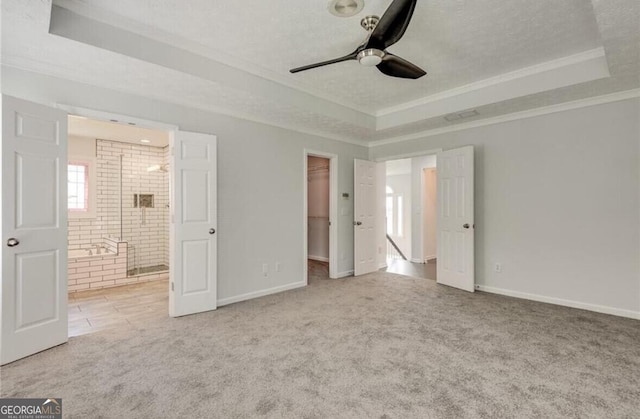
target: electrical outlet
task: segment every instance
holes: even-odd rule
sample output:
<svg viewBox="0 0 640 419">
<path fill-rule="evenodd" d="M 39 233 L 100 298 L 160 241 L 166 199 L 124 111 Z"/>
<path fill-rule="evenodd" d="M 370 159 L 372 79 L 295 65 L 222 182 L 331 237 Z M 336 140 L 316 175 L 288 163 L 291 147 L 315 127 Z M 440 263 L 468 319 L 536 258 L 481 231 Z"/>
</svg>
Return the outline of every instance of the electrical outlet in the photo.
<svg viewBox="0 0 640 419">
<path fill-rule="evenodd" d="M 502 271 L 502 264 L 500 263 L 495 263 L 494 269 L 496 273 L 501 273 Z"/>
<path fill-rule="evenodd" d="M 262 271 L 264 276 L 267 277 L 268 277 L 268 264 L 263 264 L 262 267 Z"/>
<path fill-rule="evenodd" d="M 280 262 L 276 262 L 275 265 L 275 272 L 281 272 L 282 268 L 282 264 Z"/>
</svg>

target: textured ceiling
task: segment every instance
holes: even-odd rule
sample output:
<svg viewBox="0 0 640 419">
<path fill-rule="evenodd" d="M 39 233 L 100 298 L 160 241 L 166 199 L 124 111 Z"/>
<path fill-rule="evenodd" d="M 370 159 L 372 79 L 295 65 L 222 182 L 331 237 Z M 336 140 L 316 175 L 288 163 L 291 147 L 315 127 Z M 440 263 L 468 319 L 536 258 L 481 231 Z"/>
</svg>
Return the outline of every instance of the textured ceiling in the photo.
<svg viewBox="0 0 640 419">
<path fill-rule="evenodd" d="M 258 67 L 265 67 L 337 98 L 374 111 L 515 70 L 601 46 L 591 2 L 584 0 L 482 0 L 466 1 L 438 0 L 418 1 L 411 23 L 403 39 L 389 50 L 428 70 L 428 76 L 416 81 L 394 79 L 385 76 L 375 69 L 361 67 L 355 60 L 296 74 L 287 73 L 291 68 L 344 55 L 353 51 L 366 36 L 358 21 L 369 13 L 381 16 L 392 1 L 388 0 L 366 0 L 364 10 L 352 18 L 338 18 L 328 13 L 326 0 L 266 1 L 240 2 L 236 0 L 109 0 L 83 0 L 86 5 L 106 10 L 222 52 Z"/>
<path fill-rule="evenodd" d="M 138 22 L 148 37 L 156 33 L 158 39 L 202 45 L 207 57 L 246 66 L 249 71 L 269 79 L 366 112 L 372 112 L 532 65 L 603 46 L 612 77 L 478 107 L 478 119 L 640 87 L 640 3 L 636 0 L 543 0 L 537 1 L 503 0 L 419 0 L 412 23 L 404 38 L 389 50 L 425 68 L 430 74 L 417 82 L 384 77 L 374 69 L 361 67 L 353 61 L 293 75 L 288 73 L 289 68 L 340 55 L 352 50 L 366 35 L 359 25 L 360 18 L 368 14 L 382 14 L 390 0 L 368 0 L 364 10 L 354 18 L 337 18 L 326 12 L 326 0 L 314 0 L 250 2 L 197 0 L 184 1 L 172 0 L 59 0 L 115 16 L 127 28 Z M 165 101 L 236 116 L 338 139 L 366 143 L 456 124 L 437 117 L 383 131 L 320 111 L 316 105 L 300 106 L 285 95 L 278 97 L 251 90 L 235 88 L 221 80 L 212 80 L 49 34 L 50 0 L 2 0 L 2 64 Z"/>
</svg>

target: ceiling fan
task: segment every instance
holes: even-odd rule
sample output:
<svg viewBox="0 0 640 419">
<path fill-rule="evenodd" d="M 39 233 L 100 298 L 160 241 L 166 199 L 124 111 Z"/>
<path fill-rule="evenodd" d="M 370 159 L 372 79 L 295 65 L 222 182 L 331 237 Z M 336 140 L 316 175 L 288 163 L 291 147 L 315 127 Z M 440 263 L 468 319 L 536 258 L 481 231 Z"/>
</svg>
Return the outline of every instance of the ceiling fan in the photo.
<svg viewBox="0 0 640 419">
<path fill-rule="evenodd" d="M 369 33 L 364 42 L 353 52 L 342 57 L 292 69 L 290 73 L 295 73 L 331 64 L 352 60 L 356 60 L 364 66 L 377 66 L 378 70 L 389 76 L 401 78 L 416 79 L 424 76 L 426 72 L 412 63 L 386 51 L 387 48 L 400 40 L 404 34 L 410 22 L 417 0 L 394 0 L 381 18 L 374 16 L 368 16 L 362 19 L 361 24 Z"/>
</svg>

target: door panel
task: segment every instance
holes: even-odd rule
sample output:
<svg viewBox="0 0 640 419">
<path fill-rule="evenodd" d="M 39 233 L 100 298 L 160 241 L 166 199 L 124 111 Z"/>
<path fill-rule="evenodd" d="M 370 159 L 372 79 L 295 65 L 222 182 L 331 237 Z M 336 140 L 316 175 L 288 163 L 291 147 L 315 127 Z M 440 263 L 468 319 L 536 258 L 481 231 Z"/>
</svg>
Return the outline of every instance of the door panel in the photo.
<svg viewBox="0 0 640 419">
<path fill-rule="evenodd" d="M 1 340 L 0 345 L 0 363 L 5 364 L 68 341 L 67 308 L 67 217 L 66 208 L 67 116 L 65 112 L 3 95 L 2 127 L 2 297 L 0 315 Z"/>
<path fill-rule="evenodd" d="M 376 208 L 376 194 L 377 172 L 376 168 L 377 164 L 373 162 L 355 159 L 354 164 L 355 195 L 354 200 L 354 275 L 361 275 L 372 272 L 377 270 Z"/>
<path fill-rule="evenodd" d="M 217 272 L 216 193 L 216 137 L 211 135 L 178 131 L 171 146 L 173 168 L 171 182 L 171 193 L 174 211 L 171 217 L 171 256 L 170 271 L 171 281 L 170 304 L 170 315 L 174 317 L 212 310 L 217 308 Z"/>
<path fill-rule="evenodd" d="M 442 152 L 437 155 L 438 203 L 437 228 L 438 232 L 437 255 L 437 282 L 446 285 L 473 292 L 474 288 L 474 199 L 473 195 L 474 185 L 473 146 L 469 146 Z"/>
</svg>

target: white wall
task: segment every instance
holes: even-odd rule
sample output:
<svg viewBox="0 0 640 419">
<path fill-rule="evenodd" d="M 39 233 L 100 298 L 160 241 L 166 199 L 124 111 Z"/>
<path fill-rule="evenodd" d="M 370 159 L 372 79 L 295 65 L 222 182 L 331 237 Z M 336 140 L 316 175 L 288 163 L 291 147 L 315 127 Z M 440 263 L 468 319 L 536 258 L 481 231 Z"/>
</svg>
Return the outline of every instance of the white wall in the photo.
<svg viewBox="0 0 640 419">
<path fill-rule="evenodd" d="M 423 259 L 426 261 L 436 258 L 437 254 L 437 174 L 435 168 L 425 168 L 423 171 L 423 180 L 422 184 L 423 190 L 423 214 L 422 218 L 423 232 Z"/>
<path fill-rule="evenodd" d="M 411 217 L 412 221 L 411 238 L 411 261 L 418 263 L 424 263 L 424 258 L 423 240 L 424 234 L 424 226 L 423 203 L 424 199 L 423 176 L 423 170 L 426 168 L 432 168 L 436 167 L 436 155 L 427 155 L 411 158 L 411 185 L 412 207 Z"/>
<path fill-rule="evenodd" d="M 59 103 L 111 112 L 178 125 L 181 129 L 218 135 L 218 294 L 221 304 L 253 296 L 259 293 L 300 285 L 303 279 L 304 260 L 303 220 L 304 148 L 338 154 L 338 193 L 349 193 L 349 199 L 338 199 L 338 273 L 353 271 L 353 158 L 367 159 L 367 148 L 186 107 L 105 89 L 5 67 L 2 72 L 2 93 L 49 105 Z M 269 277 L 262 276 L 262 263 L 269 264 Z M 274 272 L 275 261 L 282 264 L 282 272 Z"/>
<path fill-rule="evenodd" d="M 308 197 L 308 258 L 310 259 L 329 262 L 329 205 L 330 175 L 329 168 L 330 160 L 323 158 L 312 156 L 308 156 L 308 163 L 307 191 Z"/>
<path fill-rule="evenodd" d="M 378 146 L 371 149 L 373 159 L 441 148 L 447 149 L 468 145 L 475 145 L 475 167 L 476 283 L 488 290 L 631 316 L 640 317 L 640 126 L 640 100 L 634 99 L 442 134 L 405 142 Z M 503 263 L 502 274 L 493 270 L 495 262 Z"/>
<path fill-rule="evenodd" d="M 411 258 L 412 252 L 412 210 L 412 195 L 411 174 L 404 174 L 400 175 L 386 176 L 386 185 L 393 189 L 394 207 L 393 232 L 386 231 L 390 236 L 398 246 L 398 247 L 407 258 Z M 402 231 L 398 231 L 398 219 L 400 216 L 397 206 L 397 199 L 399 196 L 402 200 Z"/>
</svg>

